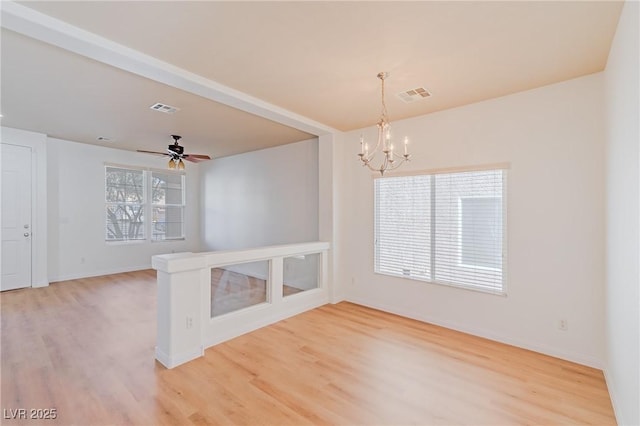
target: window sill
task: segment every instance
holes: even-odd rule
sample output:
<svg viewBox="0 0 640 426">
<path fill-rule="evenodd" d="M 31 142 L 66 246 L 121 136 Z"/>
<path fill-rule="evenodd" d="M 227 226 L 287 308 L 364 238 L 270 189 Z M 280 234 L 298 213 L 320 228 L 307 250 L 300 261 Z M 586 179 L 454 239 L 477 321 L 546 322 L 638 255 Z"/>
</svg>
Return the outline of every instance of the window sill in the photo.
<svg viewBox="0 0 640 426">
<path fill-rule="evenodd" d="M 108 245 L 118 246 L 119 245 L 139 245 L 143 244 L 147 242 L 147 240 L 125 240 L 121 241 L 115 240 L 116 241 L 109 240 L 105 240 L 105 244 Z"/>
<path fill-rule="evenodd" d="M 381 272 L 373 272 L 377 275 L 381 275 L 391 277 L 400 278 L 406 280 L 422 282 L 453 288 L 482 293 L 505 297 L 507 297 L 507 293 L 504 287 L 504 285 L 502 290 L 484 288 L 480 287 L 476 287 L 469 285 L 438 281 L 433 281 L 419 278 L 415 277 L 410 277 L 403 275 L 390 274 Z"/>
<path fill-rule="evenodd" d="M 105 244 L 109 246 L 114 245 L 112 246 L 127 245 L 140 245 L 150 243 L 152 244 L 157 243 L 165 243 L 185 241 L 187 239 L 183 237 L 184 238 L 178 238 L 159 240 L 147 240 L 149 239 L 141 240 L 135 240 L 115 241 L 105 240 Z"/>
<path fill-rule="evenodd" d="M 169 238 L 161 240 L 150 240 L 151 243 L 162 243 L 175 242 L 184 241 L 187 239 L 184 237 L 180 237 L 182 238 Z"/>
</svg>

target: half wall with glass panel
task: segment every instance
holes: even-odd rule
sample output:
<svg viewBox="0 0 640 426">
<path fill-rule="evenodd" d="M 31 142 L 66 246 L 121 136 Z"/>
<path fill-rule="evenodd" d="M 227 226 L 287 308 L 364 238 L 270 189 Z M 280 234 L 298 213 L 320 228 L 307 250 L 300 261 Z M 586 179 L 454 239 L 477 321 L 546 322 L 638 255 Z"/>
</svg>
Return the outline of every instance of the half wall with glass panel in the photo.
<svg viewBox="0 0 640 426">
<path fill-rule="evenodd" d="M 313 253 L 315 254 L 297 255 L 283 258 L 283 298 L 291 295 L 318 288 L 320 280 L 320 272 L 321 253 Z"/>
<path fill-rule="evenodd" d="M 269 302 L 269 277 L 270 261 L 266 260 L 217 267 L 211 268 L 211 318 L 215 317 L 256 305 Z"/>
</svg>

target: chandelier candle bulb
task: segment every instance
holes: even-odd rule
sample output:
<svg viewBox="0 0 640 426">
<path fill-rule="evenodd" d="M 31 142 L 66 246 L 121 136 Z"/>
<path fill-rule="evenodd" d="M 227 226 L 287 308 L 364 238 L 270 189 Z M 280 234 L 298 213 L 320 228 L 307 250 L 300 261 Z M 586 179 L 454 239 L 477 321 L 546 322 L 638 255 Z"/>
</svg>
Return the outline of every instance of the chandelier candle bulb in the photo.
<svg viewBox="0 0 640 426">
<path fill-rule="evenodd" d="M 408 137 L 405 137 L 404 140 L 404 155 L 407 156 L 408 152 Z"/>
<path fill-rule="evenodd" d="M 360 137 L 360 154 L 363 154 L 364 152 L 364 138 L 362 134 Z"/>
</svg>

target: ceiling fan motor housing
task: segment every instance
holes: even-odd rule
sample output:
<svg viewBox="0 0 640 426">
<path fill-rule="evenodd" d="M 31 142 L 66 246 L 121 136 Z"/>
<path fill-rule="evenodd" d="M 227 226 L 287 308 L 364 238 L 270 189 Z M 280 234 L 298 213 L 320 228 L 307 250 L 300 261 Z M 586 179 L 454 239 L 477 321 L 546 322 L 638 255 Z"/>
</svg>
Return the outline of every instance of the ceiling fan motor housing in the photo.
<svg viewBox="0 0 640 426">
<path fill-rule="evenodd" d="M 184 151 L 184 147 L 179 145 L 178 146 L 176 141 L 176 144 L 172 144 L 168 145 L 168 150 L 173 153 L 179 155 L 183 155 Z"/>
<path fill-rule="evenodd" d="M 194 163 L 211 159 L 210 155 L 198 154 L 184 154 L 184 147 L 179 145 L 179 141 L 182 137 L 178 135 L 171 135 L 174 140 L 173 144 L 168 145 L 166 152 L 158 152 L 154 151 L 138 150 L 138 152 L 141 152 L 153 154 L 165 155 L 170 157 L 169 168 L 173 169 L 177 166 L 180 170 L 184 169 L 183 159 Z"/>
</svg>

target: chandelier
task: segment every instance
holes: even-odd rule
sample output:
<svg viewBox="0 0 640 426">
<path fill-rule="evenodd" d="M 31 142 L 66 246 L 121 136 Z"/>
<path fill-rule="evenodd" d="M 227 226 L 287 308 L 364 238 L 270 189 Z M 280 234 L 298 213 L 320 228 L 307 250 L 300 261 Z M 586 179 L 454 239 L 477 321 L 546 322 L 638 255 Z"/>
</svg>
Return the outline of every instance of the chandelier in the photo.
<svg viewBox="0 0 640 426">
<path fill-rule="evenodd" d="M 377 124 L 377 142 L 374 148 L 370 151 L 368 143 L 365 142 L 363 134 L 360 137 L 360 152 L 358 156 L 363 166 L 367 167 L 373 171 L 379 171 L 382 176 L 387 171 L 393 170 L 397 168 L 406 161 L 410 161 L 410 155 L 408 152 L 408 138 L 404 137 L 403 148 L 403 155 L 397 153 L 391 139 L 391 133 L 385 100 L 385 94 L 384 83 L 389 74 L 386 72 L 380 72 L 377 76 L 381 81 L 381 102 L 382 108 L 380 120 Z M 372 165 L 373 161 L 380 150 L 383 155 L 378 166 Z"/>
</svg>

